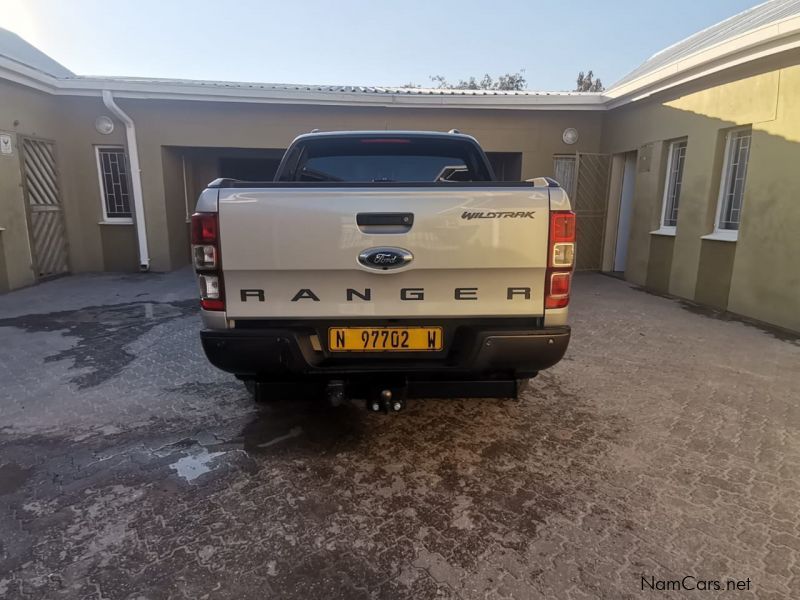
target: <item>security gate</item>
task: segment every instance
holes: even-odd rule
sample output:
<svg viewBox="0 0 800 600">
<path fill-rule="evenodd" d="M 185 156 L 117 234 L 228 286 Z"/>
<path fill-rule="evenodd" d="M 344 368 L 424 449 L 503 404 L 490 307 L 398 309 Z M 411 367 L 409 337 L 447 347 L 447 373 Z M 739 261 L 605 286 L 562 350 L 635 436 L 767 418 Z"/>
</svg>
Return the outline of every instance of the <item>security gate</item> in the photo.
<svg viewBox="0 0 800 600">
<path fill-rule="evenodd" d="M 576 214 L 577 230 L 576 270 L 600 270 L 602 266 L 603 241 L 607 208 L 608 182 L 610 167 L 610 156 L 603 154 L 578 153 L 574 165 L 574 171 L 570 172 L 570 166 L 563 156 L 556 156 L 556 171 L 561 170 L 566 181 L 565 185 L 573 187 L 571 196 L 572 206 Z M 569 180 L 574 178 L 574 182 Z"/>
<path fill-rule="evenodd" d="M 68 272 L 67 246 L 56 166 L 54 144 L 47 141 L 28 138 L 22 138 L 22 167 L 24 195 L 26 201 L 34 271 L 38 279 L 49 277 Z"/>
</svg>

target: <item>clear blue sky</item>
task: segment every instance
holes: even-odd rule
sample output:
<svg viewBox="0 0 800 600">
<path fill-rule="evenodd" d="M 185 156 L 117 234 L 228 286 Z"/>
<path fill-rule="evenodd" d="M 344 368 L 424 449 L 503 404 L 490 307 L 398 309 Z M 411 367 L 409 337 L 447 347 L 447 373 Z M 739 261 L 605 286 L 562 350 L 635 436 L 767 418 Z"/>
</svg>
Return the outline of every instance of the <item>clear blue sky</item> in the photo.
<svg viewBox="0 0 800 600">
<path fill-rule="evenodd" d="M 290 83 L 375 85 L 430 84 L 428 76 L 440 73 L 452 80 L 524 69 L 530 90 L 571 90 L 578 70 L 592 69 L 608 86 L 660 49 L 759 2 L 753 0 L 557 0 L 548 1 L 462 0 L 456 1 L 418 0 L 285 0 L 277 1 L 217 0 L 0 0 L 0 26 L 14 31 L 78 74 L 118 75 Z"/>
</svg>

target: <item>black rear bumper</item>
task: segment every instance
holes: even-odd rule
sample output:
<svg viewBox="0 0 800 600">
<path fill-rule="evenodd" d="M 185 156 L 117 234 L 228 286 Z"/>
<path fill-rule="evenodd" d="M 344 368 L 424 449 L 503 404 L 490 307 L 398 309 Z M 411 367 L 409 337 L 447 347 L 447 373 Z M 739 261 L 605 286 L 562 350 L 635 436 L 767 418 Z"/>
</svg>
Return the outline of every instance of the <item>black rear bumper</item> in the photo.
<svg viewBox="0 0 800 600">
<path fill-rule="evenodd" d="M 238 322 L 236 328 L 228 330 L 202 330 L 201 335 L 202 345 L 210 362 L 218 368 L 246 379 L 289 380 L 319 376 L 323 378 L 337 377 L 354 379 L 382 374 L 404 375 L 409 378 L 441 377 L 480 380 L 488 377 L 527 378 L 557 363 L 564 355 L 570 339 L 570 327 L 540 328 L 541 319 L 454 319 L 386 321 L 357 321 L 358 326 L 425 325 L 441 325 L 444 329 L 444 349 L 440 352 L 376 353 L 333 353 L 328 351 L 326 345 L 328 327 L 356 324 L 339 320 Z M 314 334 L 319 341 L 316 351 L 312 342 Z"/>
</svg>

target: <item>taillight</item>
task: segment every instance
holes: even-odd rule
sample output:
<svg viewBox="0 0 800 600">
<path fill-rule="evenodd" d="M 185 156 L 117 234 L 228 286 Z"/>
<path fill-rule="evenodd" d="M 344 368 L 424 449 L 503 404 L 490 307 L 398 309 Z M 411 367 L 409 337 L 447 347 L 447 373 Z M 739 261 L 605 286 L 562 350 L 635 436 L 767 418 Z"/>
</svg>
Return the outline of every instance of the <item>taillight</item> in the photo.
<svg viewBox="0 0 800 600">
<path fill-rule="evenodd" d="M 548 264 L 545 287 L 545 308 L 549 309 L 566 307 L 569 302 L 571 279 L 575 257 L 576 221 L 575 213 L 571 211 L 551 211 L 550 216 L 550 231 L 548 255 Z"/>
<path fill-rule="evenodd" d="M 217 213 L 196 213 L 192 215 L 192 233 L 191 237 L 192 249 L 192 258 L 194 266 L 197 271 L 212 270 L 217 269 L 218 265 L 218 224 Z"/>
<path fill-rule="evenodd" d="M 218 220 L 218 213 L 194 213 L 191 219 L 191 248 L 193 265 L 198 275 L 201 299 L 201 307 L 206 310 L 220 311 L 225 310 L 224 293 L 220 271 L 221 262 L 219 249 Z"/>
</svg>

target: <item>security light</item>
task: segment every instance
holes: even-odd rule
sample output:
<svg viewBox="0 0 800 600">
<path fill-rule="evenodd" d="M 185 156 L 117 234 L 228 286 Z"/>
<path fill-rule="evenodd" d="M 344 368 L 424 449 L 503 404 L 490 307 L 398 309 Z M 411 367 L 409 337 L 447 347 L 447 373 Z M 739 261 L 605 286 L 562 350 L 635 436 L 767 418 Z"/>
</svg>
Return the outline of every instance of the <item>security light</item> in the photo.
<svg viewBox="0 0 800 600">
<path fill-rule="evenodd" d="M 577 142 L 579 136 L 577 130 L 574 128 L 566 128 L 563 132 L 562 139 L 565 144 L 571 145 Z"/>
<path fill-rule="evenodd" d="M 114 128 L 114 122 L 110 117 L 103 115 L 100 116 L 95 119 L 95 128 L 99 134 L 107 135 L 113 132 Z"/>
</svg>

